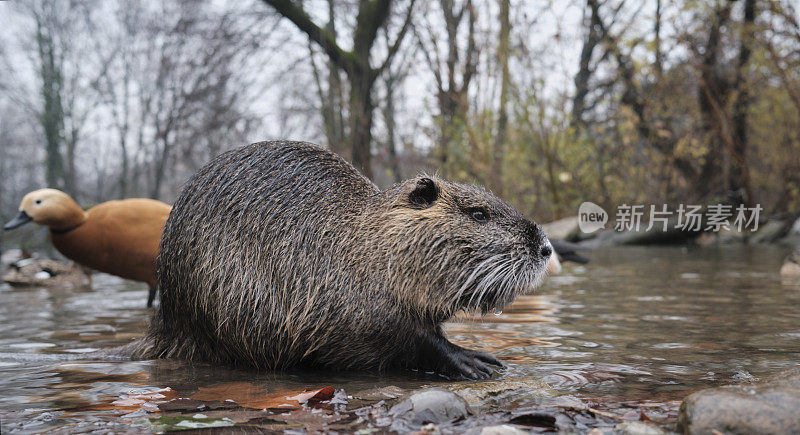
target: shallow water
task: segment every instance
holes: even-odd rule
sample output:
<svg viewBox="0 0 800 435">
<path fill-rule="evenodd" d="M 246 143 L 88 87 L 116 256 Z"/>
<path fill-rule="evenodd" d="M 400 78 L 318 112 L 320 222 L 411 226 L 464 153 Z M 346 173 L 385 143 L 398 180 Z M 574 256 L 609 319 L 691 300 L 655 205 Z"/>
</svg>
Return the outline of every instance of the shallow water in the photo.
<svg viewBox="0 0 800 435">
<path fill-rule="evenodd" d="M 589 253 L 590 265 L 566 267 L 563 275 L 551 277 L 535 296 L 524 296 L 498 316 L 458 320 L 447 325 L 447 331 L 455 342 L 489 351 L 509 364 L 501 380 L 543 380 L 557 391 L 577 398 L 592 407 L 625 419 L 639 419 L 641 412 L 667 428 L 674 423 L 680 401 L 691 390 L 767 375 L 795 365 L 800 359 L 800 284 L 782 282 L 777 272 L 788 250 L 776 247 L 736 247 L 714 248 L 606 248 Z M 257 403 L 246 409 L 269 408 L 273 402 L 307 389 L 333 387 L 344 404 L 348 395 L 365 398 L 358 403 L 365 406 L 424 385 L 453 386 L 449 383 L 407 374 L 376 375 L 360 373 L 259 373 L 171 361 L 81 361 L 80 354 L 127 343 L 144 332 L 150 316 L 144 286 L 97 274 L 92 289 L 29 288 L 23 289 L 0 286 L 0 431 L 36 432 L 57 429 L 65 432 L 108 431 L 152 431 L 175 427 L 152 425 L 165 421 L 152 403 L 181 397 L 220 402 Z M 295 419 L 293 428 L 312 430 L 326 427 L 320 417 L 311 422 L 309 414 Z M 221 426 L 254 419 L 232 409 Z M 515 402 L 508 408 L 526 405 Z"/>
</svg>

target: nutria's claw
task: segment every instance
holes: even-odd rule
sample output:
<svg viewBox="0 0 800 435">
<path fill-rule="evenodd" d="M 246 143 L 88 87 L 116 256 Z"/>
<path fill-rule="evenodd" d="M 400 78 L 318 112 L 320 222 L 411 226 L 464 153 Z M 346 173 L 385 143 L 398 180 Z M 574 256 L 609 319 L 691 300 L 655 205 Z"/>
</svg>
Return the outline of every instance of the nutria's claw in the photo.
<svg viewBox="0 0 800 435">
<path fill-rule="evenodd" d="M 502 363 L 492 356 L 481 352 L 460 348 L 454 349 L 445 356 L 445 366 L 442 374 L 449 378 L 454 379 L 476 380 L 489 378 L 498 368 L 502 367 Z"/>
<path fill-rule="evenodd" d="M 495 366 L 498 368 L 503 368 L 504 364 L 498 359 L 492 355 L 484 352 L 467 349 L 463 349 L 470 355 L 484 363 Z"/>
</svg>

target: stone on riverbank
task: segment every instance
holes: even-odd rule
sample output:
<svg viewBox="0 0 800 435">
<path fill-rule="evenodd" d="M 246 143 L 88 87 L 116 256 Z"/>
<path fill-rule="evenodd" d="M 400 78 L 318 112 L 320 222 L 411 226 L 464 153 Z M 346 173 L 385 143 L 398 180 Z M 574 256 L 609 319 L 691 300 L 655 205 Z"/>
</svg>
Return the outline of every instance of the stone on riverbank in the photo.
<svg viewBox="0 0 800 435">
<path fill-rule="evenodd" d="M 800 367 L 796 367 L 754 384 L 725 386 L 703 390 L 689 395 L 682 404 L 678 422 L 678 431 L 689 434 L 702 434 L 711 433 L 715 430 L 724 433 L 800 433 Z"/>
<path fill-rule="evenodd" d="M 571 216 L 547 223 L 541 225 L 543 230 L 548 238 L 561 240 L 576 241 L 581 239 L 581 233 L 578 226 L 578 216 Z M 593 236 L 584 234 L 585 238 L 590 238 Z"/>
<path fill-rule="evenodd" d="M 765 224 L 760 226 L 759 229 L 747 240 L 751 244 L 758 244 L 774 242 L 786 235 L 789 229 L 787 222 L 779 220 L 770 220 Z"/>
<path fill-rule="evenodd" d="M 471 407 L 485 409 L 497 407 L 501 409 L 507 409 L 511 407 L 552 405 L 562 398 L 548 384 L 541 380 L 529 378 L 519 378 L 477 382 L 452 384 L 446 387 L 466 400 Z M 579 401 L 575 400 L 571 405 L 575 405 Z"/>
<path fill-rule="evenodd" d="M 2 280 L 13 286 L 19 287 L 40 286 L 45 286 L 80 287 L 89 284 L 89 277 L 82 267 L 72 262 L 68 263 L 45 259 L 27 258 L 29 259 L 20 260 L 12 264 L 9 271 L 3 275 Z"/>
<path fill-rule="evenodd" d="M 692 231 L 678 227 L 678 218 L 671 218 L 667 220 L 666 231 L 662 223 L 656 223 L 648 230 L 649 223 L 642 223 L 638 230 L 632 230 L 621 232 L 615 232 L 610 239 L 611 244 L 620 245 L 648 245 L 675 244 L 684 243 L 697 238 L 702 233 L 698 231 Z"/>
<path fill-rule="evenodd" d="M 616 425 L 612 431 L 602 432 L 616 435 L 666 435 L 671 433 L 651 423 L 635 421 L 626 421 Z"/>
<path fill-rule="evenodd" d="M 497 425 L 495 426 L 488 426 L 481 429 L 480 435 L 524 435 L 530 433 L 510 425 Z"/>
<path fill-rule="evenodd" d="M 781 277 L 784 278 L 800 279 L 800 249 L 797 249 L 789 255 L 785 260 L 780 270 Z"/>
<path fill-rule="evenodd" d="M 458 395 L 449 391 L 440 389 L 426 389 L 412 394 L 407 398 L 391 408 L 387 415 L 392 418 L 391 430 L 403 433 L 419 430 L 428 424 L 445 425 L 456 421 L 465 419 L 473 413 L 466 401 Z"/>
</svg>

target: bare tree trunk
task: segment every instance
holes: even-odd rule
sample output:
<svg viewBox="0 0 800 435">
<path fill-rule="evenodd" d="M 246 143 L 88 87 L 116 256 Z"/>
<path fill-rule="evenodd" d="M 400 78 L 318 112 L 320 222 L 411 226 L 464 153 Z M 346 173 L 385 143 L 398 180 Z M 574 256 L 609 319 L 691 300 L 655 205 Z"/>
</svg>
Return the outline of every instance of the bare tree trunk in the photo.
<svg viewBox="0 0 800 435">
<path fill-rule="evenodd" d="M 475 26 L 477 15 L 471 0 L 465 0 L 458 8 L 453 0 L 440 0 L 439 3 L 442 13 L 447 36 L 446 45 L 447 49 L 444 67 L 440 64 L 437 39 L 440 32 L 437 25 L 428 26 L 429 45 L 421 35 L 417 38 L 420 49 L 436 81 L 438 113 L 437 125 L 439 132 L 438 145 L 434 154 L 440 174 L 448 177 L 451 146 L 454 142 L 464 141 L 469 108 L 468 92 L 477 67 L 477 47 L 475 37 Z M 466 15 L 467 45 L 463 52 L 459 48 L 459 31 Z M 461 79 L 458 84 L 458 75 Z"/>
<path fill-rule="evenodd" d="M 169 133 L 161 133 L 157 142 L 161 142 L 162 146 L 157 156 L 155 163 L 153 184 L 150 194 L 150 198 L 155 199 L 160 199 L 162 186 L 164 179 L 167 161 L 169 157 L 171 146 L 171 144 L 168 139 Z"/>
<path fill-rule="evenodd" d="M 46 28 L 47 24 L 42 21 L 46 18 L 34 12 L 37 30 L 36 36 L 40 62 L 41 90 L 44 103 L 40 121 L 44 130 L 46 158 L 45 179 L 48 186 L 59 189 L 65 189 L 65 174 L 64 161 L 61 152 L 61 145 L 63 141 L 63 107 L 61 99 L 61 91 L 63 87 L 63 77 L 60 67 L 61 63 L 56 61 L 56 52 L 55 42 L 50 31 Z"/>
<path fill-rule="evenodd" d="M 510 83 L 509 64 L 509 37 L 510 31 L 509 4 L 510 0 L 500 0 L 500 31 L 497 56 L 498 60 L 498 65 L 501 70 L 501 83 L 500 102 L 496 134 L 493 150 L 493 159 L 492 172 L 493 188 L 498 195 L 502 195 L 503 189 L 503 162 L 505 155 L 505 146 L 507 131 L 508 116 L 507 109 Z"/>
<path fill-rule="evenodd" d="M 663 55 L 661 45 L 662 45 L 661 36 L 662 8 L 662 0 L 656 0 L 656 6 L 654 26 L 654 40 L 655 62 L 655 67 L 657 78 L 661 79 L 663 72 Z"/>
<path fill-rule="evenodd" d="M 74 196 L 77 192 L 76 180 L 77 178 L 75 161 L 76 149 L 78 138 L 78 130 L 73 126 L 69 133 L 70 133 L 65 142 L 66 148 L 65 159 L 65 164 L 64 187 L 65 191 Z"/>
<path fill-rule="evenodd" d="M 328 58 L 324 65 L 327 70 L 324 86 L 321 72 L 314 58 L 313 42 L 309 40 L 309 46 L 310 60 L 321 108 L 320 107 L 327 144 L 331 150 L 349 159 L 351 158 L 350 151 L 346 145 L 346 128 L 344 122 L 343 88 L 341 78 L 341 70 Z M 328 6 L 329 20 L 324 29 L 335 39 L 337 36 L 335 18 L 334 0 L 328 0 Z"/>
<path fill-rule="evenodd" d="M 371 130 L 373 118 L 372 85 L 372 77 L 362 77 L 362 73 L 351 74 L 349 109 L 350 121 L 350 142 L 352 150 L 352 164 L 369 178 L 373 177 L 371 162 L 371 143 L 372 135 Z"/>
<path fill-rule="evenodd" d="M 372 92 L 375 79 L 382 73 L 398 50 L 410 24 L 414 1 L 409 6 L 404 23 L 393 44 L 389 45 L 388 51 L 381 65 L 376 68 L 371 67 L 370 56 L 379 29 L 385 26 L 390 12 L 391 0 L 359 0 L 355 27 L 353 31 L 353 48 L 350 52 L 342 49 L 331 32 L 315 24 L 299 5 L 289 0 L 264 0 L 280 14 L 291 21 L 327 54 L 332 65 L 347 74 L 349 85 L 349 141 L 352 152 L 352 162 L 367 178 L 372 178 L 371 153 L 373 110 Z"/>
<path fill-rule="evenodd" d="M 715 11 L 712 24 L 710 28 L 700 67 L 700 80 L 698 92 L 698 101 L 701 114 L 701 130 L 706 132 L 709 148 L 702 166 L 697 183 L 700 195 L 705 197 L 709 194 L 721 194 L 720 189 L 715 189 L 721 169 L 720 163 L 722 158 L 720 139 L 723 135 L 724 127 L 715 113 L 722 105 L 722 91 L 721 86 L 725 86 L 723 78 L 717 73 L 717 66 L 720 48 L 721 29 L 729 20 L 731 5 L 726 2 L 721 8 Z"/>
<path fill-rule="evenodd" d="M 114 116 L 117 121 L 117 126 L 119 130 L 120 140 L 119 140 L 121 160 L 121 169 L 119 179 L 119 194 L 121 198 L 127 197 L 130 193 L 129 183 L 130 181 L 130 159 L 128 153 L 128 135 L 130 128 L 130 79 L 130 62 L 127 54 L 123 54 L 124 58 L 123 79 L 122 85 L 123 89 L 121 114 L 114 103 Z"/>
<path fill-rule="evenodd" d="M 329 140 L 335 141 L 331 148 L 338 153 L 344 153 L 346 150 L 346 129 L 343 112 L 344 107 L 343 86 L 341 78 L 341 70 L 329 59 L 327 63 L 328 69 L 328 96 L 329 106 L 332 110 L 330 114 L 330 127 Z M 337 36 L 335 21 L 334 0 L 328 0 L 329 14 L 329 22 L 327 28 L 335 40 Z"/>
<path fill-rule="evenodd" d="M 739 56 L 736 68 L 736 75 L 734 87 L 736 98 L 733 104 L 733 138 L 731 150 L 731 168 L 728 182 L 729 190 L 734 193 L 736 200 L 742 203 L 752 204 L 753 200 L 746 154 L 747 144 L 748 119 L 747 114 L 749 106 L 749 83 L 745 76 L 747 66 L 751 56 L 751 45 L 754 39 L 754 23 L 757 12 L 755 0 L 745 0 L 744 13 L 741 35 Z"/>
<path fill-rule="evenodd" d="M 636 81 L 634 63 L 630 56 L 622 52 L 619 42 L 615 36 L 610 34 L 607 26 L 599 15 L 599 0 L 587 0 L 593 14 L 597 19 L 596 25 L 602 38 L 608 45 L 608 50 L 617 61 L 619 78 L 623 85 L 621 102 L 630 107 L 636 117 L 636 127 L 640 136 L 671 161 L 683 177 L 693 183 L 697 178 L 697 172 L 692 162 L 686 158 L 675 156 L 676 143 L 671 133 L 666 139 L 659 136 L 654 130 L 647 115 L 647 102 Z"/>
<path fill-rule="evenodd" d="M 396 113 L 394 103 L 394 95 L 397 90 L 397 86 L 405 77 L 407 70 L 401 65 L 399 72 L 392 71 L 391 68 L 387 71 L 384 81 L 386 88 L 386 101 L 383 110 L 383 122 L 386 126 L 386 149 L 389 160 L 389 168 L 392 172 L 392 180 L 396 183 L 403 181 L 403 175 L 400 169 L 400 162 L 397 157 L 397 124 L 395 120 Z"/>
<path fill-rule="evenodd" d="M 590 7 L 591 0 L 589 0 L 588 8 L 590 15 L 587 25 L 587 34 L 584 40 L 580 56 L 578 73 L 576 75 L 574 80 L 576 91 L 572 104 L 572 110 L 570 122 L 571 127 L 578 129 L 586 126 L 583 117 L 586 107 L 586 98 L 589 92 L 589 81 L 591 77 L 591 62 L 594 52 L 602 37 L 598 32 L 598 22 L 597 9 Z"/>
<path fill-rule="evenodd" d="M 383 115 L 384 121 L 387 131 L 387 141 L 386 145 L 387 149 L 389 167 L 392 173 L 393 182 L 398 183 L 403 180 L 397 154 L 397 147 L 395 113 L 394 97 L 397 77 L 390 73 L 385 80 L 386 92 L 387 91 L 385 105 L 383 109 Z"/>
</svg>

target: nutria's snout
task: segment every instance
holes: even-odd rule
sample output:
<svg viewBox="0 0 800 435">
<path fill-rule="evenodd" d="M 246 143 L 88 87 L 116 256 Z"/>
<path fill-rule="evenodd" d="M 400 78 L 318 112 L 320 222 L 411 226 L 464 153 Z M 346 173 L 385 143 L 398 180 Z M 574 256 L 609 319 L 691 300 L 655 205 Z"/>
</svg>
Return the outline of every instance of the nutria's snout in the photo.
<svg viewBox="0 0 800 435">
<path fill-rule="evenodd" d="M 552 245 L 542 229 L 540 225 L 526 220 L 526 234 L 525 236 L 529 244 L 533 256 L 539 261 L 546 264 L 548 262 L 549 258 L 553 251 Z"/>
<path fill-rule="evenodd" d="M 520 234 L 514 227 L 521 229 L 521 237 L 517 236 L 515 241 L 505 247 L 492 252 L 476 265 L 469 277 L 462 285 L 457 294 L 462 295 L 460 299 L 460 308 L 481 313 L 498 312 L 514 302 L 518 295 L 530 293 L 538 287 L 546 275 L 549 258 L 553 253 L 552 245 L 539 225 L 525 219 L 513 219 L 514 225 L 509 229 L 511 234 Z"/>
</svg>

